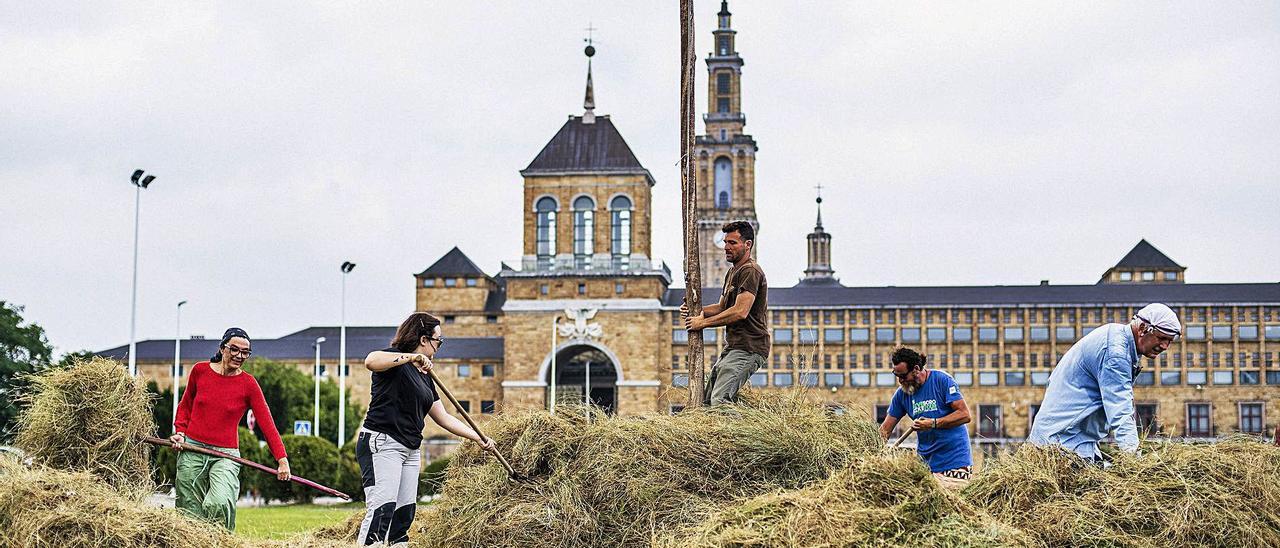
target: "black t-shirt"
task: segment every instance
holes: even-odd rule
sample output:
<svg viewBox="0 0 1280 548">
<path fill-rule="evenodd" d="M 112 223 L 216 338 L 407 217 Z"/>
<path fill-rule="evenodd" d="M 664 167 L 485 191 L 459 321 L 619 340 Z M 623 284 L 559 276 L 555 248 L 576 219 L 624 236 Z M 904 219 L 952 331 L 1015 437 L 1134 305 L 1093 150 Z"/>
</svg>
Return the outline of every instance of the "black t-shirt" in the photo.
<svg viewBox="0 0 1280 548">
<path fill-rule="evenodd" d="M 364 423 L 366 429 L 386 434 L 407 448 L 416 449 L 420 447 L 425 424 L 424 420 L 432 404 L 439 399 L 430 377 L 408 362 L 383 371 L 372 372 L 371 401 Z M 401 352 L 393 348 L 386 348 L 381 351 L 397 353 Z"/>
</svg>

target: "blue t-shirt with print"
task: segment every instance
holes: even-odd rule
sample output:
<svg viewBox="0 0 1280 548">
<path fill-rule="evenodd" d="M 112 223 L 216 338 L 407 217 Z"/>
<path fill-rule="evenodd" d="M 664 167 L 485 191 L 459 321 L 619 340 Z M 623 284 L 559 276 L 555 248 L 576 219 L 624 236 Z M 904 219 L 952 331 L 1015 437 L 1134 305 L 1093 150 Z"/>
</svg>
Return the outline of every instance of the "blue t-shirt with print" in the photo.
<svg viewBox="0 0 1280 548">
<path fill-rule="evenodd" d="M 888 412 L 890 416 L 900 419 L 906 414 L 913 419 L 922 417 L 940 419 L 954 411 L 951 404 L 964 398 L 955 382 L 947 373 L 931 369 L 927 378 L 913 395 L 907 395 L 900 387 L 894 395 Z M 918 453 L 929 465 L 932 472 L 941 472 L 972 465 L 968 433 L 964 425 L 952 427 L 917 431 Z M 904 424 L 903 428 L 909 428 L 910 424 Z"/>
</svg>

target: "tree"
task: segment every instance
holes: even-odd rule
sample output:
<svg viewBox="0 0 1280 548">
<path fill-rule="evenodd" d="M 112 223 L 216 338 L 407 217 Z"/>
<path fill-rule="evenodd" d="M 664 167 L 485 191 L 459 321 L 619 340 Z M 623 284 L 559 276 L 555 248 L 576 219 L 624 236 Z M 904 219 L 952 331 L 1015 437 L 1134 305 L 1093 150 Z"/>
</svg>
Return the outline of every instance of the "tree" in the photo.
<svg viewBox="0 0 1280 548">
<path fill-rule="evenodd" d="M 24 376 L 49 366 L 53 351 L 47 340 L 43 328 L 33 323 L 23 324 L 22 312 L 24 308 L 0 300 L 0 441 L 7 441 L 11 438 L 17 417 L 21 410 L 16 397 L 24 392 L 27 385 Z"/>
</svg>

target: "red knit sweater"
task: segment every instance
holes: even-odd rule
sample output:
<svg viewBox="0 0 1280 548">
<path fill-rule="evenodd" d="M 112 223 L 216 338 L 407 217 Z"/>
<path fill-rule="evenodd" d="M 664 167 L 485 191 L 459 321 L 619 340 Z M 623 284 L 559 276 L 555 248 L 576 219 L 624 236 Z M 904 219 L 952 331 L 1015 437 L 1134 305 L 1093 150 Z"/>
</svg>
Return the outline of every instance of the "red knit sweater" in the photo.
<svg viewBox="0 0 1280 548">
<path fill-rule="evenodd" d="M 216 447 L 238 448 L 238 426 L 246 414 L 246 410 L 252 409 L 259 429 L 265 436 L 273 456 L 278 460 L 287 456 L 286 451 L 256 379 L 246 372 L 230 376 L 221 375 L 211 368 L 210 362 L 198 362 L 193 368 L 178 407 L 174 424 L 174 432 L 183 433 L 189 438 Z"/>
</svg>

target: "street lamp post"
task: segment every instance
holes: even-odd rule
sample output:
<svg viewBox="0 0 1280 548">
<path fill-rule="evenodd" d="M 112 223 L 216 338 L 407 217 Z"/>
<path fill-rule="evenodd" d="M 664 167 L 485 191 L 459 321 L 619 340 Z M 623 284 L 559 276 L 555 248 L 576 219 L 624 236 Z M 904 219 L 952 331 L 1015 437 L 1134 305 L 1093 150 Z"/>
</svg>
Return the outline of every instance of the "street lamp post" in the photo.
<svg viewBox="0 0 1280 548">
<path fill-rule="evenodd" d="M 315 364 L 313 372 L 314 384 L 314 397 L 313 426 L 312 431 L 314 436 L 320 436 L 319 424 L 319 397 L 320 375 L 320 344 L 326 341 L 325 337 L 318 337 L 315 341 Z"/>
<path fill-rule="evenodd" d="M 188 301 L 182 300 L 177 305 L 177 315 L 175 337 L 175 346 L 173 370 L 173 375 L 172 400 L 173 400 L 171 421 L 176 419 L 176 415 L 179 398 L 178 394 L 181 375 L 180 368 L 180 351 L 181 331 L 180 327 L 181 323 L 181 309 Z"/>
<path fill-rule="evenodd" d="M 557 341 L 559 316 L 558 314 L 553 318 L 552 327 L 552 339 L 550 369 L 550 402 L 549 407 L 550 414 L 555 415 L 556 394 L 557 380 Z"/>
<path fill-rule="evenodd" d="M 140 218 L 140 194 L 141 190 L 148 187 L 155 178 L 154 174 L 144 176 L 144 170 L 138 169 L 131 175 L 131 182 L 136 187 L 135 200 L 135 234 L 133 252 L 133 264 L 130 331 L 130 339 L 128 355 L 128 363 L 129 373 L 131 377 L 136 375 L 136 313 L 137 291 L 138 249 Z"/>
<path fill-rule="evenodd" d="M 353 270 L 356 264 L 346 260 L 341 266 L 342 278 L 341 303 L 340 344 L 340 355 L 338 376 L 339 380 L 339 397 L 338 436 L 337 444 L 340 449 L 344 445 L 345 439 L 345 377 L 347 367 L 346 360 L 345 315 L 345 291 L 346 275 Z"/>
</svg>

